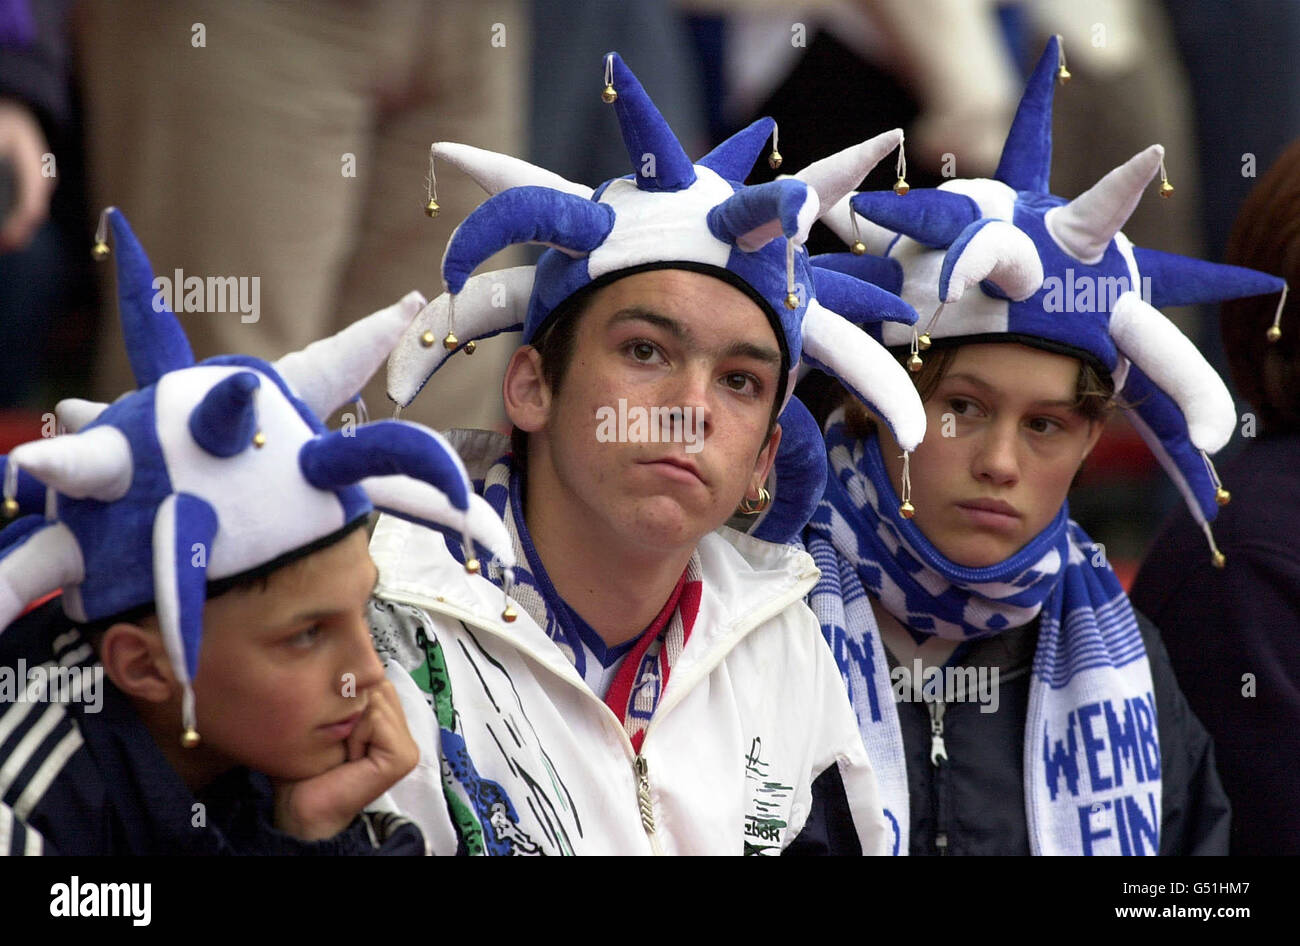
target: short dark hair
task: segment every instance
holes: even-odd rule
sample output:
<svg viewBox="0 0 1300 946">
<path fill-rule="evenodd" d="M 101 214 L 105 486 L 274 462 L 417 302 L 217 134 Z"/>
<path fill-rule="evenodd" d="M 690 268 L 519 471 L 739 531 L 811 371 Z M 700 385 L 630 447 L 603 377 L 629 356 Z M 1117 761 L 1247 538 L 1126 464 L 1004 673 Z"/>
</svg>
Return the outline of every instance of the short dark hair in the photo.
<svg viewBox="0 0 1300 946">
<path fill-rule="evenodd" d="M 556 308 L 547 322 L 531 343 L 538 353 L 541 364 L 543 378 L 553 395 L 558 393 L 571 363 L 576 349 L 579 324 L 589 308 L 593 292 L 579 292 L 565 300 Z M 511 449 L 516 466 L 523 470 L 527 461 L 527 433 L 516 427 L 511 428 Z"/>
<path fill-rule="evenodd" d="M 538 352 L 541 361 L 543 377 L 552 394 L 558 393 L 570 367 L 577 345 L 578 331 L 581 321 L 589 309 L 594 293 L 585 292 L 573 295 L 559 306 L 542 331 L 534 338 L 532 345 Z"/>
<path fill-rule="evenodd" d="M 1263 429 L 1269 432 L 1300 432 L 1300 309 L 1292 300 L 1285 305 L 1281 322 L 1282 336 L 1271 344 L 1265 336 L 1274 319 L 1278 300 L 1275 294 L 1225 301 L 1221 306 L 1221 334 L 1233 381 L 1240 394 L 1258 411 Z M 1234 225 L 1225 250 L 1226 262 L 1282 276 L 1289 284 L 1300 282 L 1300 139 L 1285 151 L 1247 196 Z"/>
</svg>

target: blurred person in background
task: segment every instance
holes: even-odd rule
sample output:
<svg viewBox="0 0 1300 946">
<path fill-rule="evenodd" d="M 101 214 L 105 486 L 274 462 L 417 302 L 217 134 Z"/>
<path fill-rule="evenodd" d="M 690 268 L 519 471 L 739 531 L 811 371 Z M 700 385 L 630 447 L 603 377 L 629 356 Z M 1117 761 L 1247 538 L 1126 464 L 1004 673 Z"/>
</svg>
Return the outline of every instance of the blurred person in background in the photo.
<svg viewBox="0 0 1300 946">
<path fill-rule="evenodd" d="M 1300 511 L 1300 310 L 1292 301 L 1279 312 L 1275 295 L 1224 302 L 1221 308 L 1221 334 L 1234 382 L 1251 409 L 1240 425 L 1247 447 L 1222 470 L 1222 481 L 1233 498 L 1215 522 L 1215 534 L 1226 559 L 1223 570 L 1213 569 L 1204 556 L 1202 533 L 1187 513 L 1176 514 L 1151 549 L 1133 585 L 1132 600 L 1162 628 L 1171 659 L 1191 705 L 1215 738 L 1223 783 L 1233 805 L 1232 854 L 1300 854 L 1300 779 L 1294 762 L 1300 755 L 1300 553 L 1295 540 Z M 1248 196 L 1227 243 L 1226 260 L 1300 282 L 1300 143 L 1294 142 Z"/>
<path fill-rule="evenodd" d="M 174 305 L 199 358 L 233 349 L 262 357 L 297 348 L 384 304 L 396 287 L 423 286 L 431 297 L 439 290 L 437 265 L 453 225 L 477 203 L 470 188 L 446 187 L 436 196 L 441 210 L 432 221 L 425 215 L 430 142 L 449 138 L 491 149 L 517 151 L 523 138 L 530 31 L 525 0 L 378 0 L 366 3 L 324 0 L 287 4 L 258 0 L 86 1 L 75 11 L 86 106 L 89 175 L 96 203 L 121 205 L 153 251 L 158 274 L 182 281 L 172 289 L 177 298 L 190 278 L 258 277 L 256 304 L 212 306 L 206 293 L 202 312 Z M 495 427 L 504 421 L 499 405 L 469 382 L 476 370 L 504 364 L 511 347 L 499 339 L 482 343 L 474 357 L 451 366 L 411 418 L 434 426 Z M 110 331 L 101 338 L 96 393 L 110 399 L 132 386 L 121 342 Z M 390 412 L 379 382 L 364 392 L 377 416 Z"/>
<path fill-rule="evenodd" d="M 42 420 L 36 410 L 45 400 L 51 377 L 78 359 L 66 357 L 88 334 L 83 328 L 92 304 L 89 266 L 80 232 L 84 211 L 79 117 L 70 71 L 66 27 L 69 1 L 0 0 L 0 451 L 38 434 Z"/>
</svg>

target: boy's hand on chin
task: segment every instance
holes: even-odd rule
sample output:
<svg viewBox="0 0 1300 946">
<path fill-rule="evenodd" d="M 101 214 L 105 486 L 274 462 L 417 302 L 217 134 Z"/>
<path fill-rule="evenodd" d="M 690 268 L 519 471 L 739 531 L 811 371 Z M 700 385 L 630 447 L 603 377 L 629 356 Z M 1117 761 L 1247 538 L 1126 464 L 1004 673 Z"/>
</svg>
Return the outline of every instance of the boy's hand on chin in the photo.
<svg viewBox="0 0 1300 946">
<path fill-rule="evenodd" d="M 386 680 L 369 690 L 367 704 L 363 714 L 344 743 L 347 760 L 317 776 L 297 781 L 283 781 L 275 783 L 275 824 L 280 830 L 304 840 L 321 840 L 335 836 L 346 828 L 362 809 L 413 769 L 419 760 L 419 751 L 410 734 L 393 684 Z"/>
</svg>

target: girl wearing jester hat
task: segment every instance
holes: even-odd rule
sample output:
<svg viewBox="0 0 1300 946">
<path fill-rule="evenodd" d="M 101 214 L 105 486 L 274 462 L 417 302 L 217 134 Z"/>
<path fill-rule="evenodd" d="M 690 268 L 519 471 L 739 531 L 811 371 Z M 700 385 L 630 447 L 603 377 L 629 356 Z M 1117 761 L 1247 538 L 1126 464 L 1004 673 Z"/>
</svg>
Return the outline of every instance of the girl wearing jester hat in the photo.
<svg viewBox="0 0 1300 946">
<path fill-rule="evenodd" d="M 152 269 L 121 213 L 108 210 L 95 256 L 109 255 L 107 225 L 111 222 L 124 333 L 138 387 L 110 405 L 67 399 L 55 409 L 66 434 L 18 446 L 3 461 L 5 513 L 18 517 L 0 536 L 0 854 L 422 854 L 425 846 L 415 825 L 393 813 L 382 794 L 415 765 L 418 756 L 394 689 L 385 679 L 364 617 L 375 578 L 363 531 L 374 505 L 420 522 L 435 522 L 481 543 L 507 568 L 514 562 L 503 524 L 471 490 L 465 468 L 442 437 L 415 424 L 385 421 L 329 433 L 320 421 L 356 394 L 424 303 L 418 293 L 274 364 L 231 354 L 196 363 L 175 315 L 153 304 Z"/>
<path fill-rule="evenodd" d="M 1029 81 L 994 180 L 953 180 L 933 191 L 863 193 L 848 197 L 825 219 L 855 251 L 813 258 L 813 284 L 853 272 L 899 294 L 925 316 L 915 329 L 886 324 L 867 327 L 911 368 L 929 420 L 925 443 L 907 454 L 913 431 L 886 406 L 852 398 L 830 414 L 824 431 L 828 476 L 801 457 L 791 458 L 785 487 L 826 486 L 802 537 L 823 574 L 810 599 L 839 665 L 881 784 L 895 853 L 1174 854 L 1226 852 L 1228 809 L 1214 766 L 1211 742 L 1179 690 L 1155 628 L 1132 608 L 1101 549 L 1070 519 L 1066 493 L 1117 400 L 1185 494 L 1208 540 L 1207 556 L 1222 561 L 1208 526 L 1225 497 L 1208 457 L 1230 437 L 1236 416 L 1225 387 L 1195 348 L 1155 307 L 1278 291 L 1282 283 L 1266 275 L 1133 247 L 1119 230 L 1164 158 L 1159 145 L 1147 149 L 1071 202 L 1049 194 L 1051 102 L 1060 53 L 1053 39 Z M 1059 280 L 1093 283 L 1095 305 L 1060 307 Z M 794 535 L 802 523 L 791 519 L 761 527 L 772 538 Z M 1150 277 L 1152 299 L 1128 290 L 1107 299 L 1101 286 L 1137 287 Z M 815 425 L 797 437 L 788 424 L 781 453 L 817 436 Z"/>
<path fill-rule="evenodd" d="M 916 318 L 897 297 L 846 275 L 819 304 L 802 244 L 812 223 L 902 141 L 890 132 L 786 179 L 753 187 L 742 183 L 776 129 L 763 118 L 692 164 L 632 73 L 614 53 L 604 59 L 603 97 L 616 111 L 634 172 L 592 189 L 512 158 L 455 144 L 435 143 L 432 154 L 470 174 L 491 196 L 457 227 L 441 266 L 447 291 L 418 316 L 390 359 L 389 394 L 404 406 L 450 354 L 500 331 L 523 330 L 505 379 L 492 378 L 518 431 L 513 443 L 479 431 L 452 436 L 481 493 L 507 521 L 520 563 L 510 578 L 492 562 L 466 577 L 458 563 L 474 553 L 450 537 L 381 517 L 370 547 L 381 572 L 372 622 L 426 760 L 392 792 L 397 805 L 421 825 L 436 851 L 479 853 L 880 853 L 887 833 L 874 776 L 830 654 L 804 601 L 818 573 L 803 551 L 749 537 L 722 526 L 737 510 L 757 515 L 770 506 L 765 481 L 782 434 L 776 420 L 804 352 L 923 424 L 921 406 L 904 372 L 877 343 L 841 316 Z M 470 275 L 503 245 L 528 241 L 549 245 L 535 267 Z M 600 418 L 621 403 L 669 418 L 651 431 L 628 422 L 612 438 Z M 704 418 L 701 440 L 681 429 L 685 416 Z"/>
</svg>

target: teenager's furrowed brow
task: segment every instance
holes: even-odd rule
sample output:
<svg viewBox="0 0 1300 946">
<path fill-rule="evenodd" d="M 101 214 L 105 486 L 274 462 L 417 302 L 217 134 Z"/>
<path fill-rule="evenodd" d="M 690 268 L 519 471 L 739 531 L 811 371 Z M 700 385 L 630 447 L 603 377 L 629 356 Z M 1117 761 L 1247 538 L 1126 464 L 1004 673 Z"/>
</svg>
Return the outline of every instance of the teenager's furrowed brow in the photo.
<svg viewBox="0 0 1300 946">
<path fill-rule="evenodd" d="M 679 342 L 690 342 L 691 334 L 685 325 L 678 321 L 651 310 L 639 307 L 627 307 L 616 312 L 608 323 L 610 329 L 627 322 L 638 321 L 647 323 L 656 327 L 667 333 Z"/>
<path fill-rule="evenodd" d="M 779 366 L 781 361 L 780 353 L 776 349 L 748 342 L 737 342 L 727 346 L 722 353 L 724 358 L 736 357 L 750 359 L 761 363 Z"/>
</svg>

